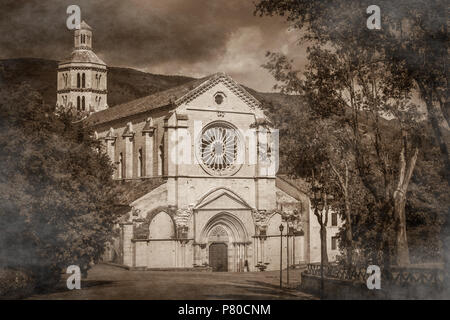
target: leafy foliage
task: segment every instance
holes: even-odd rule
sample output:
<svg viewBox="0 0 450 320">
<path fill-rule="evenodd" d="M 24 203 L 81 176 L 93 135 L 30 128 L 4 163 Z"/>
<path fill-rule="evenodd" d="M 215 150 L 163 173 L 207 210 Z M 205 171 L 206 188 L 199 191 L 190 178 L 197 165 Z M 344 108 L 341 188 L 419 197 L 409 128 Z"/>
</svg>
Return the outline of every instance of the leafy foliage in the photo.
<svg viewBox="0 0 450 320">
<path fill-rule="evenodd" d="M 85 274 L 91 262 L 98 262 L 117 217 L 114 209 L 115 189 L 112 179 L 113 169 L 107 156 L 101 149 L 101 145 L 74 115 L 67 113 L 56 115 L 51 107 L 43 104 L 41 97 L 25 84 L 17 87 L 9 87 L 1 89 L 0 110 L 0 180 L 0 268 L 22 269 L 33 275 L 38 285 L 44 286 L 58 280 L 62 270 L 71 265 L 78 265 Z"/>
<path fill-rule="evenodd" d="M 348 196 L 351 206 L 351 220 L 355 244 L 364 259 L 379 260 L 379 254 L 393 242 L 391 235 L 400 232 L 401 221 L 397 213 L 401 213 L 407 199 L 408 223 L 413 229 L 412 235 L 417 236 L 419 230 L 425 231 L 436 249 L 437 237 L 431 232 L 438 230 L 442 220 L 437 217 L 448 211 L 448 202 L 442 201 L 448 189 L 441 178 L 437 178 L 436 173 L 443 172 L 444 180 L 449 170 L 442 169 L 447 157 L 436 133 L 436 125 L 429 105 L 427 116 L 438 139 L 430 142 L 430 127 L 420 122 L 420 115 L 415 105 L 411 103 L 411 94 L 415 84 L 425 81 L 426 87 L 436 94 L 437 90 L 432 86 L 443 87 L 442 71 L 425 75 L 424 65 L 431 67 L 433 56 L 442 57 L 443 38 L 438 36 L 442 29 L 430 30 L 441 22 L 442 12 L 434 24 L 430 19 L 443 2 L 438 1 L 424 11 L 429 14 L 426 25 L 421 25 L 417 18 L 420 1 L 390 3 L 383 1 L 379 4 L 385 14 L 384 31 L 372 31 L 365 27 L 367 17 L 365 10 L 371 3 L 363 1 L 316 1 L 260 0 L 255 10 L 262 15 L 284 15 L 299 30 L 299 40 L 308 43 L 308 67 L 304 73 L 294 69 L 291 61 L 285 56 L 269 52 L 266 67 L 281 84 L 277 87 L 286 93 L 301 95 L 311 108 L 310 123 L 302 123 L 297 116 L 292 122 L 293 130 L 304 131 L 298 139 L 292 139 L 286 146 L 287 152 L 291 153 L 291 174 L 304 175 L 306 169 L 328 163 L 335 173 L 326 180 L 331 182 L 343 174 L 343 163 L 350 174 Z M 418 148 L 421 149 L 418 163 L 427 178 L 436 182 L 440 190 L 435 194 L 425 190 L 427 201 L 415 201 L 420 197 L 419 192 L 406 192 L 410 169 L 414 169 Z M 405 19 L 415 28 L 424 28 L 421 32 L 400 26 Z M 416 68 L 411 64 L 418 56 L 428 61 Z M 433 208 L 426 219 L 420 219 L 431 203 Z M 295 144 L 301 144 L 316 155 L 305 155 L 305 150 Z M 415 48 L 410 48 L 417 36 L 427 43 L 417 42 Z M 345 204 L 337 200 L 334 205 L 342 211 Z M 334 121 L 329 130 L 323 130 L 324 123 Z M 315 133 L 304 128 L 309 125 L 320 129 Z M 436 146 L 440 147 L 442 162 L 437 159 Z M 428 39 L 436 34 L 436 41 L 432 47 Z M 428 162 L 430 149 L 434 160 L 434 166 Z M 317 132 L 323 135 L 321 144 L 317 144 Z M 414 237 L 413 244 L 426 242 Z M 329 134 L 343 139 L 328 139 Z M 430 256 L 437 257 L 435 248 Z M 419 181 L 415 176 L 412 183 Z M 427 51 L 431 56 L 423 55 Z M 422 150 L 428 154 L 422 156 Z"/>
</svg>

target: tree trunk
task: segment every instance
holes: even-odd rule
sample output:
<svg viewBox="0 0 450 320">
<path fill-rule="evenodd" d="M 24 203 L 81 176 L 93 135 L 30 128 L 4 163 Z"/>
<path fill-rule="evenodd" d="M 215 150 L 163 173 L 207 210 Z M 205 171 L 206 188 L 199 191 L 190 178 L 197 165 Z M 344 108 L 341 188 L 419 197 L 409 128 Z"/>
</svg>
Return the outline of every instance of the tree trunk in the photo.
<svg viewBox="0 0 450 320">
<path fill-rule="evenodd" d="M 327 240 L 327 235 L 326 226 L 325 226 L 322 224 L 320 228 L 321 249 L 321 257 L 324 265 L 326 265 L 328 264 L 327 245 L 326 238 Z"/>
<path fill-rule="evenodd" d="M 352 266 L 353 258 L 352 256 L 353 252 L 352 226 L 352 224 L 350 209 L 350 203 L 348 193 L 348 179 L 349 181 L 348 175 L 349 175 L 347 163 L 345 161 L 345 171 L 343 176 L 339 173 L 331 161 L 329 161 L 330 166 L 338 180 L 338 186 L 340 187 L 344 200 L 344 214 L 346 222 L 346 235 L 345 239 L 346 255 L 348 267 Z"/>
<path fill-rule="evenodd" d="M 406 226 L 405 203 L 406 205 L 406 194 L 410 179 L 415 166 L 418 154 L 418 149 L 416 148 L 409 162 L 408 167 L 406 170 L 405 149 L 403 146 L 400 157 L 400 169 L 398 185 L 393 197 L 394 203 L 394 213 L 396 236 L 396 259 L 397 265 L 402 266 L 409 265 L 410 263 L 408 245 L 407 241 Z"/>
<path fill-rule="evenodd" d="M 409 253 L 406 231 L 406 220 L 405 211 L 406 197 L 402 195 L 394 199 L 394 210 L 396 213 L 396 259 L 397 265 L 402 266 L 406 266 L 410 264 Z"/>
<path fill-rule="evenodd" d="M 345 213 L 345 215 L 347 224 L 346 227 L 346 240 L 347 244 L 346 249 L 347 259 L 347 263 L 349 267 L 352 265 L 353 259 L 353 248 L 352 229 L 351 222 L 350 209 L 350 205 L 348 200 L 348 196 L 345 191 L 344 195 Z"/>
</svg>

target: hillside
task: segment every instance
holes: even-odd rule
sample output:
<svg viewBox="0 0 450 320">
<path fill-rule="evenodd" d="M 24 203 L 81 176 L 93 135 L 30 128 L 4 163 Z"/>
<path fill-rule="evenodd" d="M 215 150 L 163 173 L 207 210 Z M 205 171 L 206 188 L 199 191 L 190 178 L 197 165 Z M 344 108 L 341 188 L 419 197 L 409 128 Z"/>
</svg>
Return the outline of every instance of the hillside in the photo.
<svg viewBox="0 0 450 320">
<path fill-rule="evenodd" d="M 442 213 L 448 211 L 448 196 L 440 178 L 443 174 L 437 153 L 429 126 L 424 124 L 423 131 L 425 140 L 422 146 L 409 190 L 407 209 L 409 243 L 413 258 L 418 261 L 435 259 L 439 250 L 433 237 L 439 234 L 439 220 Z M 118 104 L 146 96 L 156 92 L 180 85 L 193 79 L 188 77 L 176 76 L 155 75 L 131 69 L 110 67 L 108 77 L 108 102 L 111 108 Z M 27 58 L 29 59 L 20 59 L 0 60 L 0 88 L 26 82 L 42 95 L 45 102 L 53 106 L 56 101 L 56 79 L 57 61 Z M 286 145 L 289 141 L 288 128 L 300 128 L 297 122 L 297 115 L 307 112 L 305 102 L 297 96 L 277 93 L 262 93 L 249 88 L 245 89 L 263 104 L 264 111 L 269 118 L 280 131 L 280 167 L 278 174 L 286 173 L 286 155 L 289 151 Z M 382 120 L 382 130 L 385 135 L 392 136 L 399 132 L 395 121 Z M 366 124 L 361 124 L 364 130 L 371 131 L 370 121 Z M 363 123 L 366 117 L 362 114 Z M 428 228 L 428 223 L 434 227 Z M 145 192 L 144 189 L 137 192 Z"/>
<path fill-rule="evenodd" d="M 128 68 L 108 67 L 108 103 L 110 107 L 149 95 L 159 91 L 165 90 L 193 80 L 193 78 L 181 76 L 176 76 L 158 75 L 142 72 Z M 56 95 L 57 61 L 33 58 L 14 59 L 0 60 L 0 86 L 16 85 L 25 82 L 32 86 L 35 90 L 41 94 L 45 103 L 52 105 L 56 104 Z M 288 121 L 294 113 L 301 111 L 303 108 L 302 102 L 298 97 L 277 93 L 264 93 L 258 92 L 250 88 L 245 88 L 261 102 L 266 113 L 282 132 L 284 127 L 288 125 Z"/>
<path fill-rule="evenodd" d="M 176 76 L 156 75 L 127 68 L 108 67 L 108 104 L 112 106 L 135 99 L 182 84 L 191 80 L 192 78 L 180 76 Z M 42 95 L 45 103 L 52 105 L 56 104 L 56 97 L 57 61 L 31 58 L 0 60 L 0 85 L 10 85 L 19 84 L 26 81 Z"/>
</svg>

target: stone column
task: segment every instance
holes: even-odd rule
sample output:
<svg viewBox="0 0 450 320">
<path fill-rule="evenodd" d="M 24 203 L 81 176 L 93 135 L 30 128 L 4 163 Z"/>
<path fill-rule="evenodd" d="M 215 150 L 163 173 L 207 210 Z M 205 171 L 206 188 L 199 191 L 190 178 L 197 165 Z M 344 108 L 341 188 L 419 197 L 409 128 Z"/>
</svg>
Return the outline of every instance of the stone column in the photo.
<svg viewBox="0 0 450 320">
<path fill-rule="evenodd" d="M 262 264 L 264 262 L 263 255 L 263 250 L 262 252 L 263 245 L 263 241 L 264 241 L 261 237 L 258 240 L 259 244 L 258 251 L 259 249 L 258 257 L 258 262 L 257 260 L 258 264 L 261 260 Z"/>
<path fill-rule="evenodd" d="M 123 177 L 127 179 L 131 179 L 133 176 L 133 142 L 134 134 L 135 134 L 132 128 L 132 123 L 128 122 L 127 126 L 123 134 L 123 137 L 125 141 L 125 154 L 124 156 L 125 170 L 123 173 Z"/>
<path fill-rule="evenodd" d="M 253 264 L 255 267 L 258 263 L 259 249 L 259 238 L 253 238 L 253 253 L 254 251 L 253 260 Z"/>
<path fill-rule="evenodd" d="M 169 116 L 164 119 L 164 126 L 165 132 L 164 141 L 165 173 L 168 177 L 167 181 L 168 197 L 168 204 L 178 206 L 178 180 L 180 164 L 185 162 L 184 156 L 191 156 L 182 148 L 185 146 L 184 141 L 188 142 L 188 146 L 190 147 L 190 141 L 186 140 L 187 132 L 187 123 L 188 119 L 187 115 L 174 113 L 173 115 Z"/>
<path fill-rule="evenodd" d="M 253 253 L 254 251 L 252 246 L 250 244 L 252 243 L 248 243 L 245 247 L 245 258 L 248 262 L 248 265 L 249 271 L 254 271 L 254 266 L 255 264 L 253 262 Z"/>
<path fill-rule="evenodd" d="M 264 250 L 264 246 L 265 242 L 264 239 L 262 239 L 261 244 L 261 260 L 263 263 L 266 262 L 265 259 Z"/>
<path fill-rule="evenodd" d="M 122 255 L 123 261 L 122 260 L 123 265 L 125 265 L 131 267 L 133 266 L 133 256 L 134 252 L 133 248 L 133 244 L 132 240 L 134 236 L 133 233 L 133 223 L 129 222 L 128 223 L 124 223 L 120 224 L 122 231 L 122 251 L 123 251 Z"/>
<path fill-rule="evenodd" d="M 144 136 L 144 155 L 143 153 L 144 169 L 143 176 L 150 177 L 154 176 L 153 170 L 154 166 L 154 162 L 153 158 L 154 152 L 154 142 L 155 138 L 154 134 L 155 128 L 153 125 L 153 121 L 150 116 L 147 120 L 142 132 Z"/>
<path fill-rule="evenodd" d="M 112 163 L 116 162 L 115 161 L 115 142 L 116 138 L 114 137 L 106 137 L 105 139 L 107 155 L 108 155 Z"/>
<path fill-rule="evenodd" d="M 116 135 L 113 128 L 111 127 L 105 138 L 106 150 L 107 154 L 109 157 L 112 163 L 115 164 L 115 144 L 117 136 Z M 116 173 L 113 173 L 113 178 L 115 174 Z"/>
<path fill-rule="evenodd" d="M 175 175 L 184 175 L 189 173 L 187 172 L 183 172 L 183 165 L 190 164 L 191 162 L 191 146 L 192 140 L 191 142 L 190 136 L 188 132 L 188 116 L 184 114 L 178 114 L 177 112 L 176 117 L 177 124 L 176 127 L 176 154 Z"/>
</svg>

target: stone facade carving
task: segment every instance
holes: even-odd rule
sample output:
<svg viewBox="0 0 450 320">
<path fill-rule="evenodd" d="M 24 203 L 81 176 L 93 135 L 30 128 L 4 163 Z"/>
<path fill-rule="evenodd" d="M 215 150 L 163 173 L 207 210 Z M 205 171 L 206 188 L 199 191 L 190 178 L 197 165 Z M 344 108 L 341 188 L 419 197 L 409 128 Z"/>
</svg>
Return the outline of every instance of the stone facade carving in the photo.
<svg viewBox="0 0 450 320">
<path fill-rule="evenodd" d="M 266 225 L 270 216 L 270 213 L 266 210 L 261 210 L 253 209 L 252 212 L 255 224 L 260 227 Z"/>
<path fill-rule="evenodd" d="M 174 218 L 177 228 L 181 227 L 186 228 L 188 227 L 188 222 L 193 212 L 193 205 L 190 205 L 186 208 L 181 208 L 177 209 L 176 214 L 175 212 Z"/>
<path fill-rule="evenodd" d="M 293 231 L 291 232 L 296 232 L 303 231 L 303 224 L 302 215 L 300 211 L 295 209 L 291 211 L 283 211 L 277 210 L 276 212 L 281 214 L 282 218 L 283 221 L 288 223 L 289 228 Z"/>
<path fill-rule="evenodd" d="M 137 207 L 132 206 L 131 213 L 133 217 L 139 217 L 141 210 L 136 208 Z"/>
</svg>

